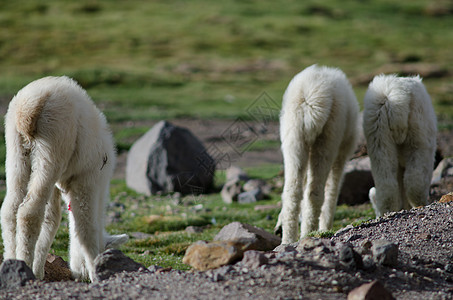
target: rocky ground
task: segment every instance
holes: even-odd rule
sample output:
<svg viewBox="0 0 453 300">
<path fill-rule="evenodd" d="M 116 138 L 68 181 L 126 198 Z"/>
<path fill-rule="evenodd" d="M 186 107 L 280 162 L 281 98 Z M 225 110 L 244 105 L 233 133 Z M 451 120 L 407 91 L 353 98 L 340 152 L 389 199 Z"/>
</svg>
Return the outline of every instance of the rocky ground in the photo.
<svg viewBox="0 0 453 300">
<path fill-rule="evenodd" d="M 363 284 L 377 280 L 397 299 L 453 299 L 453 202 L 442 203 L 438 202 L 429 206 L 391 214 L 356 227 L 348 227 L 338 232 L 330 239 L 309 240 L 299 245 L 284 247 L 277 252 L 268 252 L 264 254 L 266 260 L 256 264 L 252 264 L 242 261 L 235 264 L 204 272 L 193 271 L 189 272 L 161 269 L 153 267 L 142 272 L 120 273 L 106 280 L 96 283 L 32 281 L 19 288 L 0 289 L 0 299 L 94 299 L 98 298 L 117 299 L 346 299 L 351 290 Z M 370 246 L 381 238 L 398 245 L 397 263 L 383 265 L 375 262 L 371 259 Z M 350 260 L 344 253 L 345 248 L 353 249 L 360 259 Z"/>
<path fill-rule="evenodd" d="M 242 261 L 235 264 L 204 272 L 193 271 L 187 272 L 151 267 L 140 272 L 120 273 L 108 279 L 95 283 L 86 283 L 70 281 L 58 282 L 33 281 L 20 288 L 0 289 L 0 299 L 94 299 L 98 298 L 115 299 L 306 299 L 346 299 L 351 290 L 363 284 L 377 280 L 397 299 L 453 299 L 453 202 L 437 203 L 429 206 L 391 214 L 356 227 L 348 227 L 338 232 L 331 239 L 311 240 L 312 245 L 295 245 L 281 248 L 279 251 L 263 253 L 266 259 L 255 265 Z M 397 263 L 386 265 L 374 262 L 370 253 L 370 246 L 381 238 L 398 245 Z M 265 155 L 251 151 L 239 157 L 239 165 L 248 158 L 259 163 L 274 162 L 281 160 L 280 151 L 271 151 Z M 205 142 L 215 138 L 215 131 L 227 127 L 228 123 L 214 125 L 208 122 L 203 125 L 196 124 L 200 129 L 194 131 Z M 436 200 L 453 189 L 452 181 L 445 179 L 431 190 L 431 198 Z M 439 145 L 444 156 L 452 156 L 452 133 L 439 134 Z M 360 259 L 352 262 L 345 258 L 345 248 L 353 249 Z M 271 132 L 266 133 L 270 138 L 274 138 L 276 128 Z M 119 173 L 123 172 L 120 159 Z"/>
</svg>

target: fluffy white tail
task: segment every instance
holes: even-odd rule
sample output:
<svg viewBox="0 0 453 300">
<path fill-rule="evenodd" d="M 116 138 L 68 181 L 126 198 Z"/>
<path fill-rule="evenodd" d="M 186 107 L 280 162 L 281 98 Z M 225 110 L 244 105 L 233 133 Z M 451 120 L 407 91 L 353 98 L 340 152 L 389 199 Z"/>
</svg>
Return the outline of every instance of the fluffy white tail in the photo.
<svg viewBox="0 0 453 300">
<path fill-rule="evenodd" d="M 326 67 L 320 67 L 313 65 L 295 76 L 290 83 L 283 97 L 284 101 L 280 121 L 284 123 L 281 131 L 282 135 L 282 143 L 285 143 L 285 138 L 289 135 L 295 135 L 294 138 L 301 144 L 299 141 L 304 140 L 307 145 L 311 145 L 321 133 L 331 113 L 333 98 L 331 92 L 333 88 L 325 83 L 331 78 L 326 77 L 339 75 L 335 72 L 325 72 Z"/>
<path fill-rule="evenodd" d="M 371 83 L 365 96 L 364 105 L 365 105 L 364 122 L 371 125 L 366 128 L 373 132 L 379 132 L 380 134 L 392 136 L 395 144 L 401 144 L 406 140 L 408 129 L 408 118 L 410 110 L 411 90 L 413 81 L 408 81 L 404 78 L 399 78 L 395 75 L 387 76 L 381 75 L 375 77 Z M 403 80 L 408 82 L 401 84 Z M 415 78 L 421 81 L 419 77 Z"/>
</svg>

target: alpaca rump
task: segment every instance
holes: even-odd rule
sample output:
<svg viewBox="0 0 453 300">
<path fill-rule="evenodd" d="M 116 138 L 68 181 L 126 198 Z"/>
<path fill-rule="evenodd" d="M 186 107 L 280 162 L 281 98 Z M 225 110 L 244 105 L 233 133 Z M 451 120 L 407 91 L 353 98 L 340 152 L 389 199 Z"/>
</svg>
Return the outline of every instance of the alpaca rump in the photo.
<svg viewBox="0 0 453 300">
<path fill-rule="evenodd" d="M 367 145 L 375 187 L 370 190 L 369 196 L 375 212 L 378 217 L 389 211 L 397 211 L 427 204 L 430 184 L 433 170 L 436 145 L 437 123 L 431 100 L 419 76 L 406 78 L 390 75 L 380 75 L 375 77 L 369 86 L 364 99 L 363 127 Z"/>
<path fill-rule="evenodd" d="M 355 146 L 357 126 L 358 104 L 350 84 L 343 72 L 338 69 L 312 65 L 295 76 L 289 84 L 284 94 L 280 122 L 281 147 L 283 155 L 285 176 L 282 197 L 282 209 L 279 216 L 276 229 L 283 228 L 282 245 L 298 241 L 298 221 L 301 214 L 301 237 L 315 230 L 327 230 L 331 228 L 336 207 L 345 162 L 351 155 Z"/>
<path fill-rule="evenodd" d="M 29 84 L 19 91 L 10 103 L 5 117 L 6 161 L 6 176 L 7 192 L 1 210 L 1 223 L 4 246 L 4 259 L 22 259 L 33 271 L 38 278 L 43 278 L 46 258 L 61 220 L 61 198 L 70 206 L 69 216 L 70 238 L 70 267 L 75 278 L 95 280 L 94 273 L 94 258 L 108 247 L 117 246 L 127 241 L 127 235 L 110 236 L 104 232 L 104 217 L 106 201 L 109 197 L 109 184 L 115 161 L 115 156 L 113 140 L 104 115 L 99 111 L 85 91 L 72 79 L 65 77 L 45 77 Z"/>
</svg>

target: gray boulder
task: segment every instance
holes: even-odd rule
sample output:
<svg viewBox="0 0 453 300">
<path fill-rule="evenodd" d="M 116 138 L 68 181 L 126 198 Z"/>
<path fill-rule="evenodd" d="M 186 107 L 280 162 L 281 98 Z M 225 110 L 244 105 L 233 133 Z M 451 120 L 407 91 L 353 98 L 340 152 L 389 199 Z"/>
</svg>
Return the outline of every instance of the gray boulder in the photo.
<svg viewBox="0 0 453 300">
<path fill-rule="evenodd" d="M 360 157 L 359 158 L 353 159 L 346 163 L 344 171 L 344 175 L 343 182 L 339 195 L 338 204 L 355 205 L 365 203 L 369 201 L 368 195 L 369 189 L 374 186 L 374 182 L 373 177 L 371 171 L 371 165 L 370 160 L 368 156 Z"/>
<path fill-rule="evenodd" d="M 213 183 L 215 168 L 215 162 L 200 141 L 187 129 L 175 126 L 166 121 L 160 121 L 138 140 L 134 144 L 131 148 L 128 154 L 126 172 L 126 182 L 129 187 L 140 193 L 148 195 L 155 194 L 159 192 L 168 193 L 175 192 L 179 192 L 183 194 L 199 194 L 205 192 L 211 188 Z"/>
<path fill-rule="evenodd" d="M 34 280 L 36 279 L 32 271 L 25 263 L 25 262 L 20 260 L 8 259 L 3 262 L 0 266 L 0 289 L 11 288 L 17 288 L 25 285 L 27 281 Z"/>
</svg>

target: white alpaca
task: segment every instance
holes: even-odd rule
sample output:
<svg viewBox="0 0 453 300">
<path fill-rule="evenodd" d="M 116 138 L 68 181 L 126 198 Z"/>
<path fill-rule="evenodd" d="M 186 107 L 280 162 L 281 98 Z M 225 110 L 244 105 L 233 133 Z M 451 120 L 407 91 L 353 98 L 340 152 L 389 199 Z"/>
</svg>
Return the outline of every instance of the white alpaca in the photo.
<svg viewBox="0 0 453 300">
<path fill-rule="evenodd" d="M 356 141 L 357 121 L 359 108 L 356 98 L 348 80 L 341 70 L 313 65 L 307 68 L 295 76 L 289 84 L 284 94 L 280 122 L 280 132 L 284 162 L 285 181 L 282 196 L 282 208 L 276 227 L 282 226 L 283 233 L 282 244 L 288 244 L 298 240 L 298 225 L 299 215 L 301 210 L 301 237 L 315 230 L 327 230 L 331 228 L 336 207 L 345 162 L 352 153 Z"/>
<path fill-rule="evenodd" d="M 108 236 L 104 230 L 104 214 L 106 201 L 109 197 L 109 182 L 114 168 L 115 156 L 113 141 L 104 116 L 96 107 L 84 90 L 74 81 L 66 77 L 47 77 L 32 82 L 19 91 L 10 103 L 5 119 L 6 157 L 6 173 L 7 193 L 1 209 L 1 219 L 2 235 L 5 248 L 4 259 L 17 259 L 25 261 L 39 279 L 44 277 L 44 266 L 47 255 L 61 220 L 61 196 L 70 208 L 69 216 L 70 234 L 70 266 L 75 278 L 95 280 L 94 273 L 94 258 L 107 247 L 116 246 L 128 240 L 127 235 Z"/>
<path fill-rule="evenodd" d="M 436 145 L 437 122 L 430 98 L 424 86 L 420 77 L 401 78 L 394 75 L 380 75 L 375 77 L 370 84 L 364 99 L 364 105 L 363 126 L 375 184 L 376 188 L 370 189 L 370 199 L 377 216 L 382 216 L 385 212 L 394 211 L 427 204 L 430 183 L 433 170 Z"/>
</svg>

